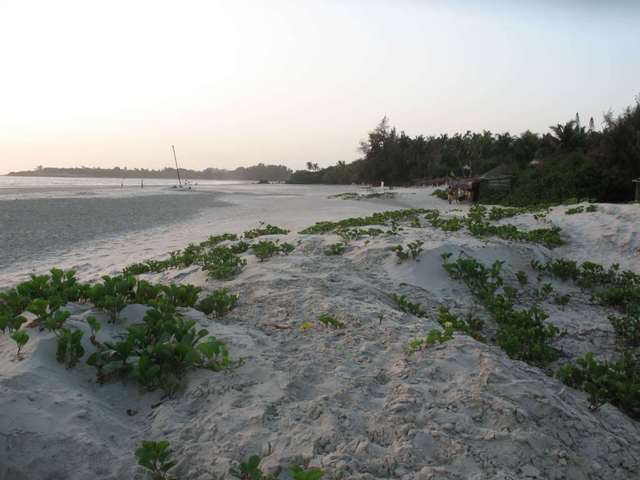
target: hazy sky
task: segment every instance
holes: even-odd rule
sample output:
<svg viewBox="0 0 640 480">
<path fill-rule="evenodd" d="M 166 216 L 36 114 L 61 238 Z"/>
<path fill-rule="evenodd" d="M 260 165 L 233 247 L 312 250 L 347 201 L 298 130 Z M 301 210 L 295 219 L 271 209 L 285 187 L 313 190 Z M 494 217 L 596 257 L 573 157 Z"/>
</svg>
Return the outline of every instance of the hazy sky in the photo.
<svg viewBox="0 0 640 480">
<path fill-rule="evenodd" d="M 258 163 L 284 163 L 296 169 L 310 160 L 324 166 L 357 157 L 356 146 L 386 113 L 394 125 L 412 135 L 487 129 L 518 133 L 528 128 L 539 132 L 580 112 L 584 120 L 593 115 L 599 124 L 604 110 L 620 111 L 640 93 L 640 2 L 608 1 L 408 1 L 399 0 L 235 1 L 0 0 L 0 173 L 43 166 L 116 166 L 162 168 L 171 164 L 170 144 L 175 144 L 184 168 L 233 167 Z"/>
</svg>

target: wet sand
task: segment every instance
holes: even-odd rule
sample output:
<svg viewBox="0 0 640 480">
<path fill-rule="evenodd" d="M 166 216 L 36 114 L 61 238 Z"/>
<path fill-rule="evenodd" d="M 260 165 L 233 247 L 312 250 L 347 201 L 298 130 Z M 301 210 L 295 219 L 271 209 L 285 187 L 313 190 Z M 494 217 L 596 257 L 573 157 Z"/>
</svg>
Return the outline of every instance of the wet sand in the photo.
<svg viewBox="0 0 640 480">
<path fill-rule="evenodd" d="M 219 200 L 219 195 L 212 192 L 166 192 L 131 197 L 51 198 L 32 198 L 0 201 L 0 246 L 0 270 L 13 263 L 20 263 L 50 256 L 56 252 L 87 241 L 117 237 L 127 233 L 184 221 L 207 209 L 224 207 L 230 204 Z"/>
</svg>

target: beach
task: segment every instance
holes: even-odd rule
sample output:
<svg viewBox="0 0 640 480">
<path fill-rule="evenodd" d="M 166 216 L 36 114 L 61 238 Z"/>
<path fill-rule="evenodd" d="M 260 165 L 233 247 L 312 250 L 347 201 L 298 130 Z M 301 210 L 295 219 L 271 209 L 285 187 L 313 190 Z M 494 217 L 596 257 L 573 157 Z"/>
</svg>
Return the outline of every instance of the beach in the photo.
<svg viewBox="0 0 640 480">
<path fill-rule="evenodd" d="M 257 226 L 259 222 L 285 223 L 291 228 L 300 229 L 319 220 L 370 214 L 379 209 L 399 208 L 412 205 L 413 195 L 388 205 L 370 201 L 342 202 L 326 198 L 330 195 L 359 189 L 330 186 L 319 188 L 300 186 L 274 185 L 222 182 L 216 185 L 199 184 L 190 191 L 177 191 L 166 181 L 141 189 L 132 184 L 122 190 L 118 181 L 106 186 L 104 179 L 91 180 L 84 186 L 78 184 L 47 187 L 32 185 L 0 189 L 0 220 L 2 224 L 0 239 L 3 249 L 0 255 L 0 288 L 14 284 L 31 274 L 45 272 L 52 267 L 75 268 L 80 276 L 89 280 L 116 273 L 129 263 L 148 258 L 154 258 L 219 233 L 242 230 Z"/>
<path fill-rule="evenodd" d="M 437 320 L 442 305 L 461 315 L 471 313 L 484 319 L 487 339 L 492 337 L 492 319 L 465 285 L 446 273 L 442 254 L 474 258 L 488 265 L 498 260 L 509 279 L 522 270 L 536 284 L 532 262 L 562 258 L 601 263 L 640 273 L 639 205 L 599 204 L 595 212 L 566 215 L 567 206 L 555 206 L 542 218 L 528 212 L 496 221 L 526 230 L 559 227 L 564 244 L 552 248 L 538 243 L 472 235 L 465 229 L 447 231 L 428 222 L 422 214 L 378 227 L 386 232 L 350 239 L 343 254 L 327 255 L 327 247 L 343 240 L 335 231 L 299 233 L 316 223 L 410 208 L 434 209 L 449 217 L 465 217 L 471 207 L 438 199 L 431 188 L 396 188 L 385 198 L 344 199 L 334 196 L 349 191 L 363 196 L 380 190 L 338 186 L 240 185 L 205 185 L 192 192 L 176 192 L 163 185 L 143 193 L 119 195 L 116 189 L 94 190 L 88 200 L 74 192 L 56 192 L 55 199 L 36 199 L 31 191 L 23 199 L 0 200 L 16 231 L 2 238 L 11 247 L 0 256 L 0 286 L 7 287 L 52 267 L 75 268 L 83 281 L 95 281 L 105 274 L 117 274 L 130 263 L 166 258 L 169 252 L 225 232 L 240 234 L 263 223 L 280 226 L 290 233 L 257 238 L 290 243 L 294 251 L 260 261 L 250 250 L 241 254 L 248 264 L 233 279 L 211 279 L 197 264 L 139 276 L 152 283 L 193 284 L 203 289 L 201 296 L 223 287 L 240 296 L 237 307 L 218 319 L 191 308 L 179 308 L 180 313 L 228 344 L 230 355 L 242 362 L 227 371 L 192 370 L 186 375 L 184 387 L 174 396 L 144 390 L 130 380 L 96 384 L 94 368 L 82 361 L 70 370 L 55 361 L 55 339 L 51 333 L 33 328 L 20 361 L 8 336 L 0 336 L 0 480 L 144 478 L 132 453 L 142 440 L 167 439 L 177 462 L 174 475 L 185 480 L 229 479 L 228 470 L 251 455 L 260 455 L 262 470 L 288 480 L 288 465 L 319 467 L 336 479 L 617 479 L 635 479 L 640 468 L 640 424 L 608 402 L 593 409 L 586 392 L 568 387 L 551 374 L 557 367 L 590 351 L 601 359 L 617 356 L 616 335 L 607 317 L 613 310 L 595 303 L 587 292 L 570 283 L 550 278 L 555 294 L 571 297 L 563 306 L 550 297 L 536 301 L 563 333 L 553 341 L 562 356 L 543 368 L 511 358 L 495 344 L 456 331 L 451 340 L 408 353 L 407 344 L 443 326 Z M 102 339 L 116 338 L 117 330 L 141 321 L 148 307 L 137 304 L 125 306 L 118 326 L 108 323 L 106 314 L 83 302 L 66 306 L 72 312 L 67 324 L 85 332 L 84 346 L 91 351 L 86 317 L 94 314 L 103 322 Z M 422 250 L 415 259 L 401 260 L 392 247 L 422 241 Z M 421 306 L 424 316 L 399 309 L 390 294 L 404 295 Z M 317 320 L 324 313 L 342 321 L 343 328 L 330 328 Z M 40 212 L 41 217 L 25 218 L 20 209 Z M 55 209 L 72 214 L 56 217 Z M 29 235 L 41 226 L 45 232 Z"/>
</svg>

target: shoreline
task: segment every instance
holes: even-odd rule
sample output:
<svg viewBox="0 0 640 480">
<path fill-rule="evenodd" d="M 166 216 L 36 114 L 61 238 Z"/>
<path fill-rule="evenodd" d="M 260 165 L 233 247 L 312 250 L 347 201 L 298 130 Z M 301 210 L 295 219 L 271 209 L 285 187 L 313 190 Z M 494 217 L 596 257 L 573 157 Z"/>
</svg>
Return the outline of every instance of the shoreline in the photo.
<svg viewBox="0 0 640 480">
<path fill-rule="evenodd" d="M 150 188 L 146 192 L 134 191 L 132 197 L 118 187 L 113 195 L 105 196 L 102 190 L 98 197 L 77 196 L 75 191 L 63 191 L 63 196 L 14 200 L 0 199 L 0 205 L 12 205 L 13 211 L 5 207 L 2 214 L 9 225 L 10 214 L 19 228 L 4 230 L 0 235 L 3 244 L 9 246 L 3 252 L 5 260 L 0 257 L 0 288 L 9 286 L 25 279 L 32 273 L 43 273 L 53 267 L 74 268 L 82 278 L 97 279 L 106 274 L 115 274 L 126 265 L 135 261 L 167 255 L 170 251 L 182 248 L 192 241 L 201 241 L 212 235 L 226 231 L 253 228 L 261 222 L 287 224 L 288 228 L 301 229 L 316 221 L 339 218 L 345 215 L 367 215 L 379 210 L 402 208 L 403 202 L 383 200 L 353 201 L 327 198 L 333 194 L 360 190 L 356 188 L 282 185 L 234 184 L 202 187 L 193 192 L 177 192 L 172 189 L 159 190 Z M 53 213 L 40 220 L 31 214 L 27 216 L 19 213 L 34 203 L 42 204 Z M 68 218 L 69 212 L 55 206 L 71 205 L 81 215 Z M 94 213 L 88 216 L 81 210 L 89 203 L 94 204 Z M 408 194 L 404 204 L 411 206 L 414 195 Z M 37 242 L 31 244 L 23 242 L 31 234 Z M 171 207 L 172 214 L 168 216 L 160 210 Z M 109 224 L 103 224 L 102 216 L 109 219 Z M 420 191 L 421 195 L 426 197 L 428 192 Z M 43 229 L 41 220 L 48 226 Z"/>
</svg>

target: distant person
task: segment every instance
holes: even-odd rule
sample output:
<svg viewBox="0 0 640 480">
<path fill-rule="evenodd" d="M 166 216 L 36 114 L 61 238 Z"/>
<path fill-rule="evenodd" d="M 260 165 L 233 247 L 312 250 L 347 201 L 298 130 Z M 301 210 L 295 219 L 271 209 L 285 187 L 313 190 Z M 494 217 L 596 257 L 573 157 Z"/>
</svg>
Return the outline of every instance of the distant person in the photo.
<svg viewBox="0 0 640 480">
<path fill-rule="evenodd" d="M 454 190 L 452 186 L 449 186 L 448 189 L 447 195 L 448 203 L 451 205 L 454 199 Z"/>
</svg>

